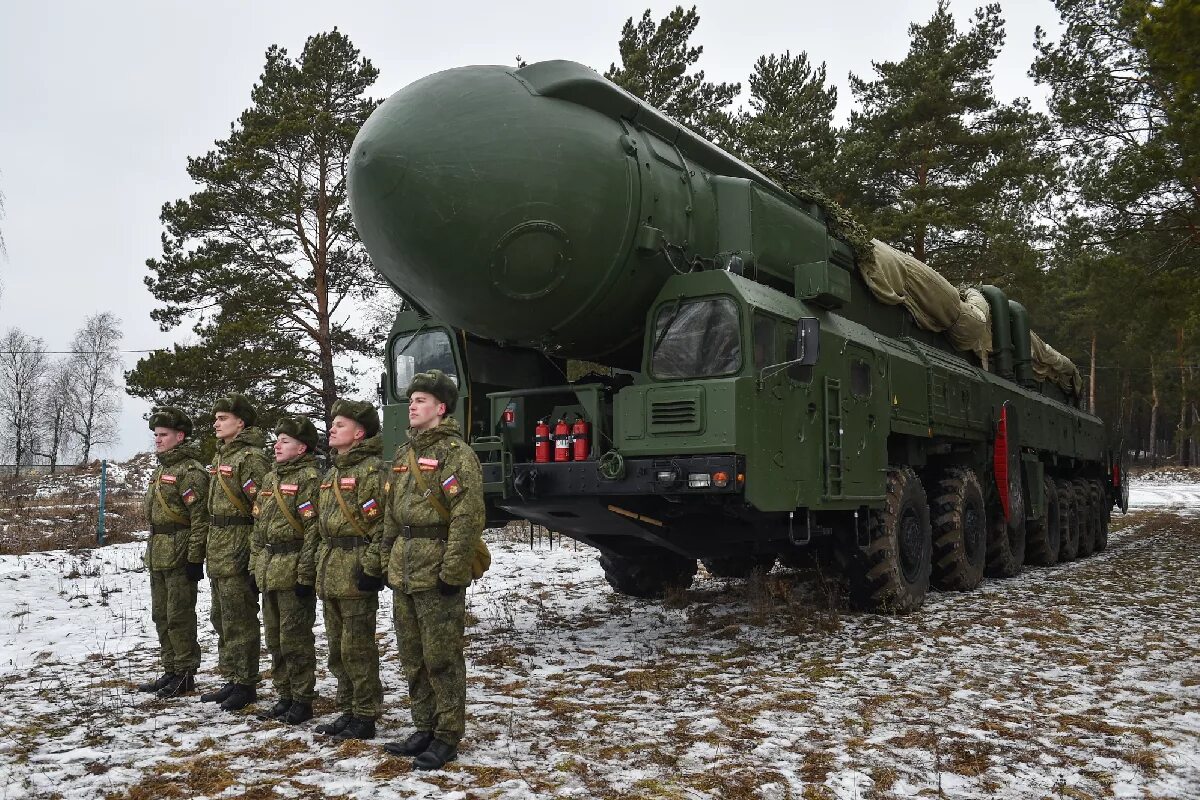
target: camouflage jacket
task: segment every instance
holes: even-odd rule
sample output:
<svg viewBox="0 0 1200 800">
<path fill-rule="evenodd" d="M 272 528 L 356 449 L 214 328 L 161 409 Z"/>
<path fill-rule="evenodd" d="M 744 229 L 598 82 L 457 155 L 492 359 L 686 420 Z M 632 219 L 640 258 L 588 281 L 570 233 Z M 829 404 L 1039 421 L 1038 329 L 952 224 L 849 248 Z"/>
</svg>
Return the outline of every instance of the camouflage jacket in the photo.
<svg viewBox="0 0 1200 800">
<path fill-rule="evenodd" d="M 356 585 L 356 572 L 368 547 L 378 532 L 382 515 L 384 465 L 380 457 L 382 446 L 380 435 L 362 441 L 348 452 L 334 456 L 333 465 L 321 479 L 318 501 L 319 521 L 306 535 L 305 557 L 299 567 L 299 574 L 313 577 L 318 596 L 323 599 L 351 599 L 366 596 Z"/>
<path fill-rule="evenodd" d="M 268 463 L 263 452 L 264 434 L 260 428 L 248 427 L 228 442 L 218 446 L 213 464 L 210 469 L 211 481 L 208 494 L 208 510 L 214 517 L 251 517 L 255 499 L 268 469 Z M 212 578 L 230 577 L 249 570 L 250 542 L 253 530 L 252 524 L 220 525 L 210 524 L 207 548 L 208 573 Z"/>
<path fill-rule="evenodd" d="M 186 441 L 158 455 L 159 465 L 151 476 L 150 485 L 143 502 L 144 515 L 152 526 L 187 525 L 177 532 L 150 535 L 144 561 L 150 570 L 168 570 L 182 567 L 186 561 L 203 562 L 208 531 L 208 521 L 206 506 L 209 479 L 199 459 L 199 451 L 195 444 Z"/>
<path fill-rule="evenodd" d="M 365 563 L 370 571 L 386 567 L 389 584 L 398 590 L 411 593 L 435 588 L 439 577 L 446 583 L 463 587 L 471 582 L 471 562 L 485 523 L 485 511 L 480 463 L 475 453 L 463 439 L 457 421 L 451 416 L 429 431 L 409 431 L 409 441 L 398 448 L 389 481 L 383 536 Z M 403 526 L 427 526 L 444 524 L 442 516 L 421 490 L 409 467 L 408 450 L 412 447 L 418 466 L 432 497 L 437 498 L 450 515 L 448 538 L 404 538 Z"/>
<path fill-rule="evenodd" d="M 313 557 L 302 558 L 302 547 L 308 544 L 315 546 L 316 540 L 308 536 L 309 531 L 317 527 L 317 504 L 320 479 L 315 456 L 308 453 L 286 462 L 277 464 L 265 478 L 253 508 L 255 523 L 251 546 L 251 568 L 262 591 L 291 590 L 298 581 L 311 586 L 314 579 L 311 573 L 300 575 L 298 567 L 304 562 L 311 570 Z"/>
</svg>

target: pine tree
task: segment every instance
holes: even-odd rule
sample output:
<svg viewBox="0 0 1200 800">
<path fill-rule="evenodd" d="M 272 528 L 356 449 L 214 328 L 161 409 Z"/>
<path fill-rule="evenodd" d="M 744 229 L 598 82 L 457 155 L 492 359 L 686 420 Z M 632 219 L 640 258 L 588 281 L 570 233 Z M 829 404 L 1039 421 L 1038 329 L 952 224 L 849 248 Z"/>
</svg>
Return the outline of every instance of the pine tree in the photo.
<svg viewBox="0 0 1200 800">
<path fill-rule="evenodd" d="M 1006 105 L 998 103 L 992 91 L 991 68 L 1006 37 L 998 4 L 977 10 L 967 31 L 960 33 L 943 0 L 926 24 L 909 26 L 910 50 L 901 62 L 874 62 L 875 79 L 870 81 L 850 75 L 851 90 L 860 108 L 853 112 L 845 136 L 841 167 L 850 179 L 844 194 L 837 197 L 855 210 L 876 236 L 931 264 L 952 281 L 979 280 L 1007 285 L 1032 283 L 1038 276 L 1038 254 L 1033 244 L 1044 234 L 1036 223 L 1056 178 L 1056 157 L 1045 143 L 1049 128 L 1046 118 L 1030 111 L 1026 99 Z"/>
<path fill-rule="evenodd" d="M 1163 235 L 1151 237 L 1156 249 L 1142 256 L 1147 268 L 1167 269 L 1195 267 L 1194 250 L 1200 242 L 1200 19 L 1200 6 L 1191 0 L 1055 0 L 1065 28 L 1057 43 L 1039 28 L 1036 40 L 1038 55 L 1030 72 L 1037 82 L 1051 86 L 1050 108 L 1061 131 L 1069 159 L 1072 185 L 1093 224 L 1092 244 L 1112 245 L 1154 230 Z"/>
<path fill-rule="evenodd" d="M 689 41 L 700 20 L 694 5 L 689 11 L 679 5 L 658 23 L 654 21 L 648 8 L 635 26 L 632 16 L 624 24 L 619 42 L 621 66 L 612 63 L 603 76 L 705 137 L 720 143 L 728 138 L 731 122 L 728 108 L 741 89 L 740 84 L 706 82 L 704 70 L 689 73 L 703 53 L 703 47 L 691 47 Z"/>
<path fill-rule="evenodd" d="M 126 377 L 131 395 L 180 404 L 193 411 L 207 410 L 214 398 L 235 389 L 261 401 L 266 425 L 283 409 L 297 409 L 328 421 L 331 405 L 348 387 L 354 356 L 377 357 L 375 343 L 352 318 L 354 302 L 369 300 L 381 286 L 353 228 L 346 193 L 346 162 L 355 134 L 379 102 L 364 95 L 379 73 L 337 29 L 308 38 L 300 57 L 294 60 L 279 45 L 268 48 L 264 72 L 250 94 L 252 103 L 212 152 L 188 160 L 188 174 L 202 188 L 189 198 L 164 205 L 161 218 L 165 227 L 162 256 L 147 261 L 150 273 L 145 282 L 160 304 L 151 315 L 165 331 L 190 321 L 196 340 L 142 359 Z"/>
<path fill-rule="evenodd" d="M 826 71 L 824 63 L 814 69 L 803 51 L 794 56 L 788 51 L 782 55 L 775 54 L 760 56 L 748 81 L 750 89 L 749 110 L 738 113 L 733 145 L 741 157 L 793 193 L 801 193 L 812 186 L 827 192 L 833 182 L 832 166 L 836 158 L 838 141 L 832 123 L 837 103 L 837 88 L 826 84 Z"/>
</svg>

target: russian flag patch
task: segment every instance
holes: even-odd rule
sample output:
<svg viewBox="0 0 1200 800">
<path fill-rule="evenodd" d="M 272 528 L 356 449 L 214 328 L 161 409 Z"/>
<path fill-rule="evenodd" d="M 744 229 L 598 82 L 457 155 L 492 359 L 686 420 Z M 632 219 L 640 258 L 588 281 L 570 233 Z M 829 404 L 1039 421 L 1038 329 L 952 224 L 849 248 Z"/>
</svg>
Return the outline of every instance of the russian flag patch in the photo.
<svg viewBox="0 0 1200 800">
<path fill-rule="evenodd" d="M 377 502 L 373 497 L 362 504 L 363 515 L 369 518 L 377 515 L 379 510 Z"/>
<path fill-rule="evenodd" d="M 197 499 L 197 495 L 193 489 L 188 488 L 180 495 L 185 504 L 190 506 Z"/>
<path fill-rule="evenodd" d="M 461 490 L 461 485 L 456 476 L 453 474 L 442 483 L 442 488 L 445 493 L 451 496 L 457 495 Z"/>
<path fill-rule="evenodd" d="M 316 513 L 315 509 L 312 503 L 307 501 L 298 506 L 297 509 L 303 518 L 308 519 L 314 517 Z"/>
</svg>

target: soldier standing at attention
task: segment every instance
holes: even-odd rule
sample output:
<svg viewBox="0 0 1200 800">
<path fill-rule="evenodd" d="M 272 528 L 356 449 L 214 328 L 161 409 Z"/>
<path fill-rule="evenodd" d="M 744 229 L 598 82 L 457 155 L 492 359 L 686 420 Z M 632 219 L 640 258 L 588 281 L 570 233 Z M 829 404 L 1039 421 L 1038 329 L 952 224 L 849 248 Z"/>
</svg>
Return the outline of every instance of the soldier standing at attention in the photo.
<svg viewBox="0 0 1200 800">
<path fill-rule="evenodd" d="M 240 710 L 257 699 L 256 687 L 259 680 L 260 630 L 258 616 L 258 588 L 249 567 L 250 547 L 254 521 L 251 510 L 268 467 L 263 451 L 265 434 L 255 426 L 256 411 L 249 399 L 237 392 L 214 403 L 214 430 L 220 442 L 216 452 L 208 495 L 210 523 L 207 547 L 207 561 L 212 593 L 211 621 L 218 636 L 219 669 L 227 682 L 219 690 L 201 695 L 201 702 L 218 702 L 224 710 Z"/>
<path fill-rule="evenodd" d="M 253 510 L 256 519 L 251 547 L 251 563 L 263 600 L 263 622 L 272 663 L 272 679 L 278 695 L 277 703 L 260 717 L 296 724 L 312 719 L 312 704 L 315 698 L 315 598 L 313 590 L 312 555 L 302 559 L 301 551 L 306 541 L 315 546 L 317 538 L 308 536 L 317 526 L 317 503 L 320 479 L 314 452 L 318 436 L 314 423 L 302 416 L 283 417 L 276 426 L 275 467 L 265 478 Z M 303 574 L 301 564 L 310 571 Z"/>
<path fill-rule="evenodd" d="M 464 440 L 453 412 L 459 395 L 455 383 L 440 370 L 416 374 L 408 388 L 410 430 L 408 442 L 397 450 L 389 487 L 383 539 L 365 563 L 364 582 L 379 581 L 384 568 L 394 591 L 394 616 L 402 668 L 407 681 L 415 731 L 403 741 L 384 745 L 388 753 L 415 757 L 413 764 L 418 769 L 437 769 L 457 757 L 457 748 L 465 729 L 466 676 L 464 650 L 465 588 L 473 579 L 472 564 L 480 545 L 485 519 L 481 469 L 477 456 Z"/>
<path fill-rule="evenodd" d="M 379 677 L 379 651 L 375 636 L 379 590 L 362 591 L 357 585 L 356 577 L 361 571 L 360 562 L 380 527 L 383 493 L 380 427 L 378 413 L 370 403 L 340 400 L 333 404 L 328 446 L 334 451 L 333 464 L 321 481 L 318 505 L 320 525 L 308 532 L 304 551 L 316 564 L 301 564 L 300 575 L 315 579 L 316 594 L 322 599 L 328 649 L 328 666 L 337 679 L 337 703 L 341 713 L 334 721 L 317 726 L 316 732 L 342 739 L 369 739 L 375 737 L 375 721 L 382 705 L 382 689 Z"/>
<path fill-rule="evenodd" d="M 186 438 L 192 433 L 192 421 L 180 409 L 168 406 L 155 408 L 149 419 L 159 465 L 153 473 L 143 507 L 150 524 L 150 535 L 145 560 L 150 575 L 152 616 L 158 635 L 163 673 L 158 679 L 138 685 L 139 692 L 156 692 L 159 698 L 174 697 L 194 690 L 194 675 L 200 664 L 200 652 L 197 640 L 196 602 L 198 581 L 202 578 L 208 523 L 205 500 L 208 492 L 208 477 L 200 461 L 198 448 Z"/>
</svg>

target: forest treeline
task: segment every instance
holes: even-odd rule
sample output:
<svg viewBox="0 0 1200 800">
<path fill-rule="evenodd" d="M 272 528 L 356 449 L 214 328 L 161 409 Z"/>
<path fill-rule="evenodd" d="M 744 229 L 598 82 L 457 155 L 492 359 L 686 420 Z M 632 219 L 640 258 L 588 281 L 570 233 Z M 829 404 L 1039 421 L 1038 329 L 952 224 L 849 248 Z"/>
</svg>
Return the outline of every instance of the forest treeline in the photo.
<svg viewBox="0 0 1200 800">
<path fill-rule="evenodd" d="M 814 46 L 761 55 L 744 83 L 712 83 L 703 72 L 703 48 L 691 42 L 701 18 L 695 7 L 629 18 L 618 35 L 619 60 L 604 75 L 746 161 L 796 195 L 828 197 L 851 212 L 875 236 L 917 256 L 956 283 L 994 283 L 1026 304 L 1042 336 L 1075 361 L 1086 379 L 1089 406 L 1124 430 L 1127 448 L 1148 457 L 1193 462 L 1200 425 L 1196 283 L 1200 204 L 1200 5 L 1191 0 L 1054 0 L 1063 25 L 1055 35 L 1038 30 L 1029 76 L 1050 95 L 1045 112 L 1023 99 L 1001 102 L 993 90 L 993 68 L 1006 36 L 1002 7 L 993 3 L 958 21 L 943 1 L 908 28 L 908 53 L 896 62 L 873 62 L 870 74 L 849 76 L 849 97 L 840 96 Z M 346 198 L 345 163 L 355 132 L 379 102 L 368 94 L 379 72 L 337 29 L 310 37 L 297 59 L 273 45 L 248 107 L 213 151 L 187 161 L 197 193 L 163 206 L 163 252 L 148 261 L 147 285 L 161 305 L 151 315 L 166 330 L 191 325 L 191 343 L 149 355 L 126 376 L 131 394 L 200 411 L 228 390 L 245 390 L 261 399 L 268 419 L 286 408 L 327 420 L 332 401 L 354 384 L 359 370 L 379 370 L 378 352 L 394 297 L 374 273 L 354 231 Z M 371 320 L 354 311 L 365 305 L 385 310 Z"/>
</svg>

